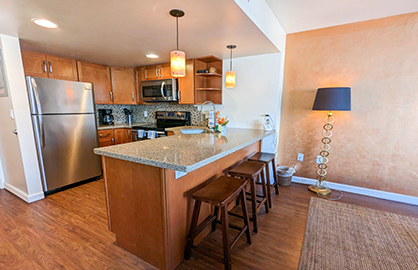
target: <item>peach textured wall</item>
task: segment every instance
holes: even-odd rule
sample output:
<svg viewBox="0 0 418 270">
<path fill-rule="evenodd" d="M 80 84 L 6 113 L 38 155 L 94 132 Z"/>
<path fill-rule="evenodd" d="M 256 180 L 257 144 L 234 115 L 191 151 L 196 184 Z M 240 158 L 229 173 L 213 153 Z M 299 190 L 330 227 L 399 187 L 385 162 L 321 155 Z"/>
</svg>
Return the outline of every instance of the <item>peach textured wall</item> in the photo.
<svg viewBox="0 0 418 270">
<path fill-rule="evenodd" d="M 409 195 L 418 196 L 418 13 L 403 15 L 327 28 L 287 35 L 287 40 L 279 150 L 279 164 L 290 165 L 296 160 L 297 153 L 305 153 L 305 160 L 297 165 L 296 175 L 316 179 L 316 170 L 315 157 L 319 154 L 322 135 L 322 127 L 326 111 L 311 111 L 317 87 L 351 86 L 352 110 L 348 112 L 334 112 L 335 120 L 331 146 L 328 174 L 329 181 Z"/>
</svg>

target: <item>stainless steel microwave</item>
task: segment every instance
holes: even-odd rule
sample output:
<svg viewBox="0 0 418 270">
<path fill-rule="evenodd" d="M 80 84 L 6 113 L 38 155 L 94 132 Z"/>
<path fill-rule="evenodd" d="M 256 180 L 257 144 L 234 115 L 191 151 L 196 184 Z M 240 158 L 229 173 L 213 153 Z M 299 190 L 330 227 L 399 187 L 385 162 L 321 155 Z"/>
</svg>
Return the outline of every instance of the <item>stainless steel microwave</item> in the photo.
<svg viewBox="0 0 418 270">
<path fill-rule="evenodd" d="M 177 79 L 161 79 L 163 80 L 141 81 L 141 90 L 142 100 L 145 102 L 176 102 L 178 98 L 178 94 Z"/>
</svg>

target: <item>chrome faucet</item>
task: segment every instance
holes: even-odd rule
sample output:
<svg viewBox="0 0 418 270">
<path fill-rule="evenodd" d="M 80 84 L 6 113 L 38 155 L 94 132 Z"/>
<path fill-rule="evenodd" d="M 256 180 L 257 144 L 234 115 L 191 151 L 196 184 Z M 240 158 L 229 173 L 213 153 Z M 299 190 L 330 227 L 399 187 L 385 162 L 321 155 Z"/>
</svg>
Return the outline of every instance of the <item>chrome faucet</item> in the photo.
<svg viewBox="0 0 418 270">
<path fill-rule="evenodd" d="M 213 106 L 213 110 L 215 114 L 216 112 L 216 108 L 214 103 L 210 101 L 206 101 L 202 103 L 200 112 L 201 120 L 201 124 L 203 121 L 203 106 L 207 104 L 211 104 Z"/>
</svg>

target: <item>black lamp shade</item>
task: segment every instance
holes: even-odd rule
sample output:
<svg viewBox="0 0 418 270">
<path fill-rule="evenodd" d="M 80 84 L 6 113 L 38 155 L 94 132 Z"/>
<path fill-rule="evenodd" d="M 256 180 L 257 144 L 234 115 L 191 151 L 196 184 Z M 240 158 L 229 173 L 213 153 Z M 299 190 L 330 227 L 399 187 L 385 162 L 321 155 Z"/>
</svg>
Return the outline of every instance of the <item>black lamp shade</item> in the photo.
<svg viewBox="0 0 418 270">
<path fill-rule="evenodd" d="M 329 88 L 319 88 L 317 91 L 314 103 L 312 110 L 318 110 L 339 111 L 351 111 L 351 87 L 331 87 Z"/>
</svg>

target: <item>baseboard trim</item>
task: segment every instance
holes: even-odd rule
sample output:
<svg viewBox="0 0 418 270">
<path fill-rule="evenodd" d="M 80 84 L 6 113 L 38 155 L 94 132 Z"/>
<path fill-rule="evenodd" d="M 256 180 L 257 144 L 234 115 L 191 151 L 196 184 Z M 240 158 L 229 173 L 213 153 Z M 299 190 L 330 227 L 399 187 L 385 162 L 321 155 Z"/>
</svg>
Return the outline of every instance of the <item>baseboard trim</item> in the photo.
<svg viewBox="0 0 418 270">
<path fill-rule="evenodd" d="M 44 192 L 41 192 L 33 194 L 29 196 L 28 197 L 28 203 L 31 203 L 45 198 Z"/>
<path fill-rule="evenodd" d="M 389 192 L 372 189 L 343 184 L 331 182 L 327 181 L 329 188 L 343 191 L 367 196 L 399 202 L 414 205 L 418 205 L 418 197 Z M 313 179 L 296 176 L 292 176 L 292 182 L 310 185 L 315 184 L 317 180 Z"/>
<path fill-rule="evenodd" d="M 22 191 L 14 186 L 7 183 L 4 183 L 5 189 L 14 194 L 15 195 L 28 203 L 31 203 L 40 200 L 44 198 L 44 193 L 42 192 L 36 193 L 29 196 L 27 193 Z"/>
</svg>

